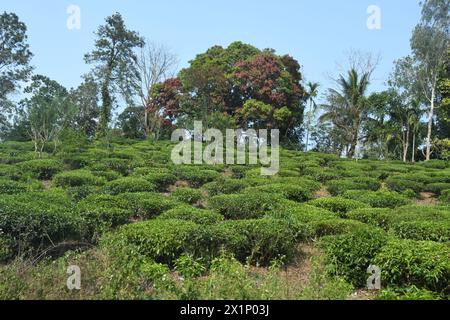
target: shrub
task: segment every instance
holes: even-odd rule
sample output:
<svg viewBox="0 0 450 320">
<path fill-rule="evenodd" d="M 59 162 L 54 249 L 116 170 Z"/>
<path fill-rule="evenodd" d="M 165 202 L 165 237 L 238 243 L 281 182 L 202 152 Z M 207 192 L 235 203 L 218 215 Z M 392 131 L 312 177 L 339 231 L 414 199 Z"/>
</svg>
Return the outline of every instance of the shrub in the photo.
<svg viewBox="0 0 450 320">
<path fill-rule="evenodd" d="M 424 189 L 424 191 L 431 192 L 438 195 L 441 195 L 442 191 L 450 189 L 450 183 L 434 183 L 430 184 L 427 184 Z"/>
<path fill-rule="evenodd" d="M 287 179 L 283 179 L 283 183 L 281 182 L 272 183 L 256 187 L 246 189 L 245 192 L 249 193 L 258 192 L 263 192 L 279 194 L 281 196 L 289 200 L 300 202 L 304 202 L 313 198 L 313 192 L 320 188 L 320 184 L 312 181 L 306 180 L 295 179 L 292 183 Z"/>
<path fill-rule="evenodd" d="M 170 173 L 166 173 L 160 172 L 162 173 L 151 173 L 145 176 L 144 178 L 156 186 L 158 191 L 162 192 L 166 191 L 169 186 L 174 184 L 177 180 L 176 176 Z"/>
<path fill-rule="evenodd" d="M 72 239 L 79 239 L 81 223 L 79 216 L 75 213 L 69 200 L 61 194 L 57 193 L 50 194 L 50 192 L 38 192 L 34 193 L 27 193 L 10 196 L 4 196 L 0 197 L 0 229 L 14 241 L 14 247 L 20 244 L 21 248 L 26 250 L 28 246 L 36 248 Z"/>
<path fill-rule="evenodd" d="M 447 288 L 448 290 L 448 279 L 450 279 L 450 250 L 447 244 L 443 244 L 427 241 L 399 240 L 391 240 L 376 256 L 373 263 L 381 268 L 382 276 L 383 281 L 389 285 L 402 286 L 408 286 L 413 285 L 439 292 Z"/>
<path fill-rule="evenodd" d="M 212 238 L 216 238 L 218 248 L 222 248 L 234 254 L 235 257 L 242 262 L 247 262 L 260 265 L 267 265 L 273 260 L 284 256 L 289 260 L 295 251 L 296 236 L 294 232 L 286 221 L 264 218 L 266 219 L 228 221 L 216 226 L 212 226 Z"/>
<path fill-rule="evenodd" d="M 3 235 L 1 231 L 0 232 L 0 263 L 4 263 L 5 262 L 12 257 L 13 253 L 13 251 L 11 247 L 12 243 L 11 238 L 10 240 L 7 236 Z"/>
<path fill-rule="evenodd" d="M 60 162 L 54 160 L 46 159 L 38 159 L 36 160 L 32 160 L 23 162 L 18 165 L 21 170 L 25 173 L 29 173 L 33 177 L 42 180 L 48 180 L 52 178 L 55 174 L 61 171 L 63 166 Z"/>
<path fill-rule="evenodd" d="M 178 166 L 175 173 L 179 180 L 187 181 L 193 187 L 199 187 L 218 178 L 221 175 L 217 171 L 209 170 L 202 170 L 201 167 L 191 166 Z"/>
<path fill-rule="evenodd" d="M 8 180 L 4 180 L 0 179 L 0 195 L 3 194 L 13 195 L 14 194 L 25 192 L 28 190 L 28 186 L 24 183 Z"/>
<path fill-rule="evenodd" d="M 370 178 L 360 178 L 356 179 L 349 179 L 337 180 L 329 181 L 327 185 L 329 193 L 334 196 L 342 195 L 344 193 L 349 190 L 366 190 L 377 191 L 381 186 L 380 182 L 376 179 Z"/>
<path fill-rule="evenodd" d="M 441 300 L 440 294 L 426 290 L 417 288 L 416 286 L 412 286 L 405 288 L 390 288 L 383 290 L 377 295 L 376 300 L 412 300 L 416 301 L 421 300 Z"/>
<path fill-rule="evenodd" d="M 346 215 L 349 211 L 361 208 L 369 207 L 367 205 L 361 202 L 354 200 L 338 197 L 333 197 L 331 198 L 322 198 L 310 201 L 307 203 L 313 206 L 326 209 L 330 211 L 338 213 L 342 217 L 346 217 Z"/>
<path fill-rule="evenodd" d="M 86 238 L 95 240 L 106 231 L 112 228 L 128 223 L 133 216 L 133 211 L 126 209 L 128 206 L 128 202 L 115 196 L 107 195 L 91 195 L 79 202 L 77 206 L 77 210 L 82 218 L 84 219 L 86 227 L 83 231 Z"/>
<path fill-rule="evenodd" d="M 402 192 L 409 189 L 414 191 L 416 194 L 420 192 L 424 189 L 424 185 L 423 183 L 405 179 L 401 178 L 399 178 L 396 176 L 391 176 L 386 180 L 386 184 L 389 190 L 391 191 Z"/>
<path fill-rule="evenodd" d="M 329 236 L 322 238 L 320 245 L 326 253 L 326 262 L 330 267 L 330 273 L 340 275 L 356 286 L 364 286 L 368 277 L 366 272 L 368 267 L 372 264 L 373 259 L 387 241 L 387 236 L 385 232 L 379 229 L 372 228 L 363 228 L 353 232 L 336 236 Z"/>
<path fill-rule="evenodd" d="M 132 163 L 129 159 L 111 158 L 106 158 L 97 163 L 99 171 L 105 171 L 110 170 L 115 171 L 121 174 L 122 175 L 128 175 L 132 170 Z"/>
<path fill-rule="evenodd" d="M 392 217 L 392 212 L 390 209 L 382 208 L 363 208 L 359 209 L 353 210 L 347 213 L 347 217 L 350 219 L 355 220 L 374 226 L 387 230 L 389 225 L 390 220 Z"/>
<path fill-rule="evenodd" d="M 13 180 L 18 180 L 21 178 L 22 174 L 17 166 L 0 164 L 0 178 L 3 178 Z"/>
<path fill-rule="evenodd" d="M 145 219 L 151 218 L 157 216 L 163 212 L 173 208 L 181 204 L 177 201 L 163 195 L 155 193 L 143 193 L 140 192 L 136 193 L 125 193 L 118 196 L 118 198 L 122 201 L 123 205 L 119 206 L 123 209 L 127 209 L 133 211 L 133 216 L 138 218 Z"/>
<path fill-rule="evenodd" d="M 66 190 L 68 195 L 74 202 L 78 202 L 86 198 L 91 195 L 95 194 L 99 194 L 101 190 L 101 188 L 96 186 L 84 185 L 85 186 L 71 187 L 67 188 Z"/>
<path fill-rule="evenodd" d="M 221 194 L 230 194 L 237 193 L 241 191 L 247 187 L 248 185 L 245 181 L 241 180 L 233 179 L 223 179 L 223 178 L 216 181 L 205 184 L 203 187 L 208 193 L 211 196 L 213 196 Z"/>
<path fill-rule="evenodd" d="M 203 197 L 203 195 L 201 191 L 197 189 L 189 188 L 185 187 L 187 188 L 178 188 L 172 193 L 172 197 L 181 202 L 182 202 L 190 204 L 195 204 L 199 202 Z"/>
<path fill-rule="evenodd" d="M 112 181 L 121 178 L 121 175 L 118 173 L 114 171 L 92 171 L 91 169 L 91 173 L 95 176 L 97 177 L 106 179 L 108 181 Z"/>
<path fill-rule="evenodd" d="M 398 193 L 382 191 L 372 192 L 374 191 L 368 191 L 352 190 L 344 193 L 343 197 L 349 199 L 357 200 L 364 203 L 368 204 L 372 207 L 381 208 L 393 208 L 406 205 L 410 202 L 408 199 Z"/>
<path fill-rule="evenodd" d="M 234 194 L 230 195 L 222 195 L 213 197 L 209 199 L 208 204 L 209 207 L 225 216 L 228 219 L 249 219 L 262 217 L 266 213 L 280 207 L 280 204 L 284 198 L 276 194 L 271 194 L 260 192 L 262 193 L 251 193 L 238 195 Z"/>
<path fill-rule="evenodd" d="M 102 240 L 102 245 L 113 252 L 123 250 L 123 248 L 129 248 L 135 252 L 160 263 L 170 264 L 184 253 L 196 256 L 200 253 L 206 254 L 208 249 L 202 246 L 202 231 L 202 227 L 192 222 L 177 220 L 164 220 L 156 219 L 124 226 L 117 231 L 106 235 Z"/>
<path fill-rule="evenodd" d="M 115 195 L 123 193 L 142 192 L 151 192 L 156 190 L 155 185 L 142 178 L 125 177 L 127 178 L 122 178 L 109 182 L 105 185 L 105 189 L 106 193 L 110 194 Z"/>
<path fill-rule="evenodd" d="M 53 179 L 54 185 L 58 187 L 77 187 L 85 185 L 101 185 L 107 182 L 105 179 L 94 176 L 90 171 L 84 170 L 75 170 L 61 173 L 56 175 Z"/>
<path fill-rule="evenodd" d="M 216 224 L 224 220 L 223 216 L 213 211 L 200 209 L 189 206 L 183 205 L 184 206 L 179 206 L 172 209 L 161 214 L 157 219 L 170 220 L 178 220 L 191 221 L 201 225 L 205 225 Z"/>
<path fill-rule="evenodd" d="M 429 241 L 446 242 L 450 241 L 450 222 L 421 221 L 403 221 L 399 222 L 393 223 L 392 222 L 391 227 L 392 232 L 398 237 L 403 239 L 422 240 Z"/>
<path fill-rule="evenodd" d="M 313 230 L 313 235 L 316 237 L 321 237 L 329 235 L 337 235 L 354 232 L 361 229 L 369 227 L 361 222 L 352 220 L 334 219 L 329 220 L 313 221 L 309 223 Z"/>
<path fill-rule="evenodd" d="M 446 190 L 443 190 L 441 194 L 440 200 L 443 202 L 450 203 L 450 189 Z"/>
</svg>

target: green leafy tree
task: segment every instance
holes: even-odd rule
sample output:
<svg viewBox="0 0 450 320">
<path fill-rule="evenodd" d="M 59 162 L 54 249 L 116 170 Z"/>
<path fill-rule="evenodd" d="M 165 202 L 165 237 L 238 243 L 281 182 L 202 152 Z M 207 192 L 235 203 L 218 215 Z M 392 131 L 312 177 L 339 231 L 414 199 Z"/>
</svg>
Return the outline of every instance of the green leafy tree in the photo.
<svg viewBox="0 0 450 320">
<path fill-rule="evenodd" d="M 21 22 L 16 14 L 3 12 L 0 16 L 0 126 L 5 124 L 7 120 L 6 114 L 12 110 L 13 106 L 12 102 L 8 98 L 9 94 L 17 90 L 19 83 L 28 79 L 32 69 L 29 64 L 32 57 L 27 40 L 27 28 L 25 24 Z"/>
<path fill-rule="evenodd" d="M 28 132 L 30 137 L 34 143 L 35 151 L 41 155 L 47 143 L 53 141 L 55 151 L 57 146 L 58 140 L 61 133 L 71 122 L 76 111 L 76 107 L 72 101 L 68 92 L 65 88 L 55 81 L 41 75 L 36 75 L 32 77 L 32 82 L 24 91 L 32 96 L 21 101 L 22 110 L 27 123 L 29 124 Z"/>
<path fill-rule="evenodd" d="M 144 40 L 134 31 L 128 30 L 121 15 L 118 13 L 106 18 L 106 24 L 99 27 L 96 33 L 97 39 L 95 43 L 95 49 L 90 53 L 85 55 L 85 61 L 96 65 L 93 73 L 100 82 L 101 86 L 102 107 L 101 107 L 98 131 L 100 135 L 105 135 L 111 118 L 116 93 L 120 92 L 127 103 L 131 104 L 133 95 L 137 93 L 138 89 L 135 80 L 139 76 L 139 72 L 137 68 L 137 56 L 134 50 L 144 45 Z"/>
<path fill-rule="evenodd" d="M 307 101 L 309 105 L 309 110 L 306 115 L 306 139 L 305 152 L 307 152 L 309 147 L 309 141 L 312 123 L 316 114 L 318 106 L 315 99 L 317 98 L 319 86 L 320 86 L 319 83 L 308 82 L 306 85 L 306 93 Z"/>
</svg>

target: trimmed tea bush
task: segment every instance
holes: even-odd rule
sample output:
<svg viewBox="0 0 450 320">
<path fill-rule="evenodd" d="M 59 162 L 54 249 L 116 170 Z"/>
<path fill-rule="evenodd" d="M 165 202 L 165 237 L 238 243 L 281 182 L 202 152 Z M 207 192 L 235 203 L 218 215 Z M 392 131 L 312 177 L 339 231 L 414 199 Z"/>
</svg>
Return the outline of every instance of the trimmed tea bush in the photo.
<svg viewBox="0 0 450 320">
<path fill-rule="evenodd" d="M 296 236 L 294 232 L 286 221 L 264 218 L 266 219 L 248 220 L 227 221 L 217 226 L 212 227 L 212 238 L 216 238 L 217 242 L 218 248 L 222 247 L 227 251 L 231 252 L 240 262 L 249 262 L 253 264 L 264 265 L 268 265 L 272 260 L 284 256 L 289 260 L 295 251 Z"/>
<path fill-rule="evenodd" d="M 217 213 L 212 211 L 195 208 L 188 206 L 180 206 L 163 213 L 157 219 L 169 220 L 173 220 L 175 219 L 180 220 L 191 221 L 201 225 L 205 225 L 216 224 L 223 221 L 224 217 Z"/>
<path fill-rule="evenodd" d="M 65 172 L 58 174 L 53 178 L 54 186 L 67 188 L 68 187 L 77 187 L 85 185 L 94 185 L 98 186 L 106 183 L 106 179 L 97 177 L 93 175 L 90 171 L 84 170 L 76 170 L 72 171 Z"/>
<path fill-rule="evenodd" d="M 361 222 L 353 220 L 333 219 L 328 220 L 314 221 L 309 223 L 313 230 L 314 237 L 321 237 L 329 235 L 337 235 L 349 233 L 368 227 L 367 225 Z"/>
<path fill-rule="evenodd" d="M 446 242 L 450 241 L 450 222 L 419 221 L 404 221 L 391 224 L 391 231 L 398 237 L 403 239 L 422 240 L 429 241 Z"/>
<path fill-rule="evenodd" d="M 441 195 L 442 191 L 450 189 L 450 183 L 433 183 L 425 186 L 424 191 L 431 192 L 438 195 Z"/>
<path fill-rule="evenodd" d="M 378 208 L 363 208 L 359 209 L 353 210 L 347 213 L 347 217 L 350 219 L 355 220 L 374 226 L 387 230 L 392 216 L 392 210 L 388 209 Z"/>
<path fill-rule="evenodd" d="M 350 211 L 357 209 L 368 207 L 368 205 L 364 203 L 354 200 L 338 197 L 334 197 L 330 198 L 322 198 L 310 201 L 307 203 L 310 205 L 326 209 L 330 211 L 338 213 L 342 217 L 346 217 L 346 214 Z"/>
<path fill-rule="evenodd" d="M 151 173 L 145 176 L 144 178 L 156 186 L 158 191 L 162 192 L 166 191 L 169 186 L 174 184 L 177 180 L 176 176 L 170 173 L 164 173 L 160 172 L 162 173 Z"/>
<path fill-rule="evenodd" d="M 3 194 L 13 195 L 14 194 L 25 192 L 28 190 L 28 185 L 24 183 L 8 180 L 4 180 L 0 179 L 0 195 Z"/>
<path fill-rule="evenodd" d="M 148 219 L 157 216 L 163 212 L 173 208 L 181 204 L 178 201 L 157 193 L 139 193 L 125 193 L 118 196 L 118 198 L 122 200 L 123 205 L 120 206 L 121 208 L 130 210 L 133 212 L 133 216 L 139 218 L 144 219 Z"/>
<path fill-rule="evenodd" d="M 349 199 L 357 200 L 364 203 L 376 208 L 393 208 L 406 205 L 410 202 L 407 198 L 397 193 L 393 192 L 379 191 L 376 192 L 368 191 L 352 190 L 344 193 L 343 197 Z"/>
<path fill-rule="evenodd" d="M 249 219 L 262 217 L 265 214 L 279 207 L 283 199 L 280 195 L 261 192 L 259 193 L 252 193 L 237 195 L 234 194 L 230 195 L 222 195 L 213 197 L 209 199 L 208 204 L 209 207 L 223 215 L 228 219 Z"/>
<path fill-rule="evenodd" d="M 141 178 L 126 177 L 109 182 L 105 186 L 105 192 L 109 194 L 116 195 L 123 193 L 142 192 L 149 192 L 156 191 L 156 187 L 151 183 L 145 179 Z"/>
<path fill-rule="evenodd" d="M 406 286 L 414 285 L 420 288 L 424 288 L 439 292 L 447 288 L 448 291 L 448 281 L 450 278 L 450 249 L 448 245 L 429 241 L 397 240 L 391 240 L 388 244 L 384 246 L 376 256 L 373 263 L 381 268 L 383 282 L 389 285 Z"/>
<path fill-rule="evenodd" d="M 187 181 L 191 186 L 196 188 L 201 186 L 218 178 L 221 174 L 216 171 L 210 170 L 201 170 L 202 167 L 192 166 L 177 166 L 175 173 L 179 180 Z"/>
<path fill-rule="evenodd" d="M 399 178 L 396 176 L 391 176 L 386 180 L 386 184 L 389 190 L 391 191 L 402 192 L 409 189 L 409 190 L 413 190 L 416 194 L 420 192 L 424 189 L 424 185 L 423 183 L 405 179 Z"/>
<path fill-rule="evenodd" d="M 106 247 L 113 252 L 117 250 L 121 251 L 125 248 L 129 248 L 137 253 L 145 256 L 157 262 L 168 264 L 170 265 L 176 259 L 185 253 L 196 255 L 201 254 L 206 255 L 208 249 L 203 247 L 203 236 L 202 227 L 190 221 L 174 220 L 166 220 L 156 219 L 124 226 L 116 232 L 106 235 L 102 240 L 102 245 Z"/>
<path fill-rule="evenodd" d="M 325 252 L 327 264 L 330 264 L 330 273 L 340 275 L 356 286 L 365 286 L 368 277 L 366 272 L 368 267 L 372 264 L 373 260 L 376 255 L 386 243 L 388 238 L 385 232 L 380 229 L 372 228 L 363 228 L 353 232 L 336 236 L 328 236 L 321 239 L 320 246 Z"/>
<path fill-rule="evenodd" d="M 440 201 L 448 203 L 450 203 L 450 189 L 446 190 L 443 190 L 441 194 Z"/>
<path fill-rule="evenodd" d="M 185 187 L 187 188 L 178 188 L 172 193 L 172 197 L 181 202 L 187 203 L 190 204 L 195 204 L 199 202 L 203 197 L 202 191 L 201 191 L 197 189 L 189 188 Z"/>
<path fill-rule="evenodd" d="M 213 196 L 221 194 L 229 194 L 238 193 L 247 187 L 248 185 L 245 181 L 241 180 L 233 179 L 225 179 L 221 178 L 216 181 L 205 184 L 203 187 L 208 193 L 211 196 Z"/>
<path fill-rule="evenodd" d="M 328 191 L 334 196 L 342 195 L 344 193 L 349 190 L 366 190 L 377 191 L 381 186 L 380 182 L 376 179 L 372 178 L 357 178 L 353 179 L 349 179 L 337 180 L 329 181 L 327 185 Z"/>
<path fill-rule="evenodd" d="M 47 159 L 37 159 L 23 162 L 18 165 L 21 170 L 26 174 L 30 174 L 34 178 L 42 180 L 49 180 L 58 172 L 62 171 L 63 165 L 58 161 Z"/>
</svg>

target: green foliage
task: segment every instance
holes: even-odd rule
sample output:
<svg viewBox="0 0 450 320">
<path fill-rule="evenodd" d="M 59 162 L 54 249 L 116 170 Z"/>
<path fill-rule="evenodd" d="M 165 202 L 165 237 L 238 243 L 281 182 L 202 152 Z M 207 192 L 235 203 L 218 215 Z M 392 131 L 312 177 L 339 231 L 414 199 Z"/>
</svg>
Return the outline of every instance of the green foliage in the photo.
<svg viewBox="0 0 450 320">
<path fill-rule="evenodd" d="M 443 190 L 441 194 L 440 200 L 443 202 L 448 203 L 450 203 L 450 189 L 446 189 L 448 190 Z"/>
<path fill-rule="evenodd" d="M 157 219 L 172 220 L 178 220 L 191 221 L 196 223 L 200 225 L 205 225 L 216 224 L 224 220 L 223 216 L 213 211 L 200 209 L 185 205 L 179 206 L 165 212 L 160 215 Z"/>
<path fill-rule="evenodd" d="M 355 220 L 377 227 L 387 230 L 393 213 L 390 209 L 376 208 L 362 208 L 360 209 L 353 210 L 347 213 L 347 217 L 350 219 Z"/>
<path fill-rule="evenodd" d="M 333 196 L 343 195 L 347 190 L 367 190 L 376 191 L 382 186 L 378 180 L 371 178 L 359 178 L 357 179 L 353 179 L 335 180 L 327 182 L 328 190 Z"/>
<path fill-rule="evenodd" d="M 156 186 L 145 179 L 141 178 L 125 177 L 127 178 L 122 178 L 109 182 L 105 186 L 105 192 L 109 194 L 115 195 L 123 193 L 140 192 L 149 192 L 156 191 Z"/>
<path fill-rule="evenodd" d="M 411 201 L 398 193 L 393 192 L 379 191 L 376 192 L 368 191 L 352 190 L 344 193 L 343 196 L 344 198 L 356 200 L 367 204 L 372 207 L 377 208 L 393 208 L 406 205 Z"/>
<path fill-rule="evenodd" d="M 183 202 L 189 204 L 195 204 L 199 202 L 203 197 L 202 191 L 200 190 L 186 187 L 184 188 L 178 188 L 172 193 L 172 197 L 181 202 Z"/>
<path fill-rule="evenodd" d="M 326 209 L 333 212 L 338 213 L 341 217 L 345 217 L 348 212 L 356 209 L 368 207 L 365 203 L 358 201 L 344 198 L 340 197 L 333 197 L 331 198 L 322 198 L 310 201 L 307 203 L 310 205 Z"/>
<path fill-rule="evenodd" d="M 152 193 L 147 193 L 138 192 L 134 193 L 124 193 L 118 196 L 118 197 L 122 202 L 121 208 L 133 211 L 133 216 L 137 218 L 143 219 L 147 219 L 155 217 L 168 210 L 180 205 L 180 203 L 175 200 L 160 194 Z"/>
<path fill-rule="evenodd" d="M 26 174 L 30 174 L 34 178 L 42 180 L 47 180 L 51 179 L 54 175 L 62 170 L 62 164 L 56 160 L 46 159 L 38 159 L 22 162 L 18 165 L 21 170 Z"/>
<path fill-rule="evenodd" d="M 236 179 L 223 179 L 223 178 L 216 181 L 205 184 L 203 187 L 208 193 L 211 196 L 213 196 L 221 194 L 229 194 L 238 193 L 247 187 L 248 185 L 245 181 Z"/>
<path fill-rule="evenodd" d="M 366 272 L 368 267 L 371 265 L 374 258 L 387 241 L 387 235 L 382 230 L 371 228 L 362 228 L 357 231 L 336 236 L 329 236 L 322 238 L 320 245 L 326 253 L 326 262 L 330 267 L 330 272 L 340 275 L 353 284 L 360 287 L 364 286 L 368 277 Z"/>
<path fill-rule="evenodd" d="M 159 173 L 151 173 L 145 176 L 144 178 L 156 186 L 158 191 L 162 192 L 166 191 L 169 186 L 174 184 L 177 180 L 177 179 L 174 174 L 161 172 Z"/>
<path fill-rule="evenodd" d="M 202 167 L 192 166 L 180 166 L 174 170 L 176 170 L 175 174 L 179 180 L 187 181 L 192 187 L 199 187 L 218 178 L 221 175 L 217 171 L 209 170 L 202 170 Z"/>
<path fill-rule="evenodd" d="M 412 190 L 416 193 L 417 193 L 421 192 L 424 188 L 424 184 L 420 182 L 409 180 L 403 178 L 399 178 L 395 176 L 391 176 L 386 180 L 386 184 L 389 190 L 391 191 L 402 192 L 406 190 Z"/>
<path fill-rule="evenodd" d="M 433 193 L 439 195 L 441 195 L 442 191 L 450 189 L 450 183 L 433 183 L 431 184 L 427 184 L 424 189 L 424 191 L 432 192 Z"/>
<path fill-rule="evenodd" d="M 440 292 L 445 289 L 448 289 L 448 280 L 450 277 L 450 250 L 447 244 L 440 244 L 435 242 L 425 241 L 401 240 L 390 240 L 387 245 L 382 248 L 373 261 L 374 264 L 381 268 L 382 278 L 385 283 L 389 285 L 406 286 L 414 285 L 418 287 Z"/>
<path fill-rule="evenodd" d="M 363 223 L 358 221 L 338 219 L 332 219 L 330 220 L 313 221 L 308 224 L 312 227 L 314 236 L 317 237 L 321 237 L 329 235 L 338 235 L 342 234 L 351 233 L 368 227 Z"/>
<path fill-rule="evenodd" d="M 445 222 L 427 221 L 402 221 L 400 222 L 392 223 L 391 228 L 392 232 L 398 237 L 403 239 L 422 240 L 429 241 L 446 242 L 450 241 L 450 221 Z"/>
<path fill-rule="evenodd" d="M 19 182 L 8 180 L 6 180 L 0 179 L 0 195 L 5 194 L 13 195 L 14 194 L 25 192 L 29 189 L 28 188 L 27 184 Z"/>
<path fill-rule="evenodd" d="M 307 180 L 300 180 L 298 179 L 294 185 L 294 183 L 290 184 L 288 180 L 283 183 L 272 183 L 260 186 L 245 189 L 245 193 L 255 193 L 264 192 L 274 194 L 278 194 L 283 197 L 289 200 L 300 202 L 311 200 L 313 197 L 313 192 L 320 189 L 320 184 Z"/>
<path fill-rule="evenodd" d="M 58 174 L 53 178 L 53 182 L 56 187 L 78 187 L 86 185 L 98 186 L 106 183 L 106 179 L 97 177 L 89 171 L 85 170 L 75 170 L 73 171 L 69 171 Z"/>
<path fill-rule="evenodd" d="M 264 193 L 251 193 L 238 195 L 236 194 L 215 196 L 209 199 L 208 204 L 209 207 L 223 215 L 228 219 L 249 219 L 262 217 L 266 213 L 279 207 L 283 199 L 280 195 Z"/>
<path fill-rule="evenodd" d="M 424 300 L 440 300 L 442 299 L 440 295 L 431 291 L 417 288 L 416 286 L 413 286 L 405 288 L 390 288 L 383 290 L 377 295 L 376 300 L 409 300 L 413 301 Z"/>
</svg>

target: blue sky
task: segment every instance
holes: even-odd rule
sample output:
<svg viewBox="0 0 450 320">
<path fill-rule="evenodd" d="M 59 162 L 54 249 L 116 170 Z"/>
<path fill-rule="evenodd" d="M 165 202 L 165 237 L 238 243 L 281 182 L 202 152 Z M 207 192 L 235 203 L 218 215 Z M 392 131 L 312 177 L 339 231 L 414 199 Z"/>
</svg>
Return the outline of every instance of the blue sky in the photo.
<svg viewBox="0 0 450 320">
<path fill-rule="evenodd" d="M 323 88 L 330 84 L 329 74 L 337 74 L 336 62 L 345 60 L 345 53 L 352 49 L 362 50 L 381 55 L 382 60 L 374 76 L 371 90 L 381 90 L 395 60 L 410 53 L 409 42 L 412 30 L 420 18 L 420 8 L 417 0 L 233 0 L 222 1 L 202 0 L 169 0 L 163 1 L 145 0 L 71 0 L 0 0 L 0 11 L 14 12 L 28 25 L 29 43 L 34 54 L 33 63 L 36 73 L 44 74 L 68 87 L 77 86 L 81 81 L 80 76 L 90 70 L 84 63 L 83 56 L 93 48 L 95 29 L 104 22 L 105 17 L 117 11 L 122 13 L 128 27 L 150 40 L 167 45 L 178 55 L 180 62 L 179 68 L 183 67 L 197 54 L 216 44 L 224 46 L 236 40 L 250 43 L 260 48 L 272 47 L 280 54 L 287 53 L 295 57 L 303 66 L 303 73 L 307 80 L 320 82 Z M 66 23 L 68 16 L 65 9 L 73 4 L 81 8 L 81 30 L 67 30 Z M 381 30 L 369 30 L 366 25 L 368 15 L 366 11 L 369 5 L 377 5 L 381 10 Z"/>
</svg>

